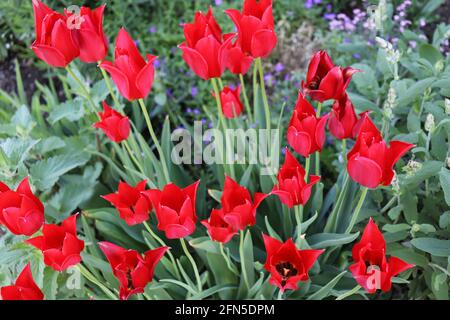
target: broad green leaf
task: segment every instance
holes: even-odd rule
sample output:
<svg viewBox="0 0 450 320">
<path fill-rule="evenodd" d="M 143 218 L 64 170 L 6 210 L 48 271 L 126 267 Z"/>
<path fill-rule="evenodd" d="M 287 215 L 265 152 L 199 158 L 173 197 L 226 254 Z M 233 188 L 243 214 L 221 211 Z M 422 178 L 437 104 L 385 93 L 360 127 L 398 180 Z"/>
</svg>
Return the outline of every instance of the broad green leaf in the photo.
<svg viewBox="0 0 450 320">
<path fill-rule="evenodd" d="M 319 249 L 332 246 L 340 246 L 352 242 L 359 237 L 359 232 L 351 234 L 322 233 L 315 234 L 307 238 L 309 245 L 314 249 Z"/>
<path fill-rule="evenodd" d="M 418 249 L 439 257 L 450 257 L 450 240 L 443 240 L 432 238 L 416 238 L 411 240 L 411 244 Z"/>
<path fill-rule="evenodd" d="M 335 277 L 329 282 L 324 286 L 316 292 L 308 297 L 307 300 L 321 300 L 329 296 L 332 290 L 343 276 L 347 273 L 347 271 L 343 271 Z"/>
<path fill-rule="evenodd" d="M 444 193 L 445 199 L 446 202 L 449 207 L 450 205 L 450 170 L 446 169 L 447 168 L 442 168 L 439 174 L 439 176 L 441 187 Z"/>
</svg>

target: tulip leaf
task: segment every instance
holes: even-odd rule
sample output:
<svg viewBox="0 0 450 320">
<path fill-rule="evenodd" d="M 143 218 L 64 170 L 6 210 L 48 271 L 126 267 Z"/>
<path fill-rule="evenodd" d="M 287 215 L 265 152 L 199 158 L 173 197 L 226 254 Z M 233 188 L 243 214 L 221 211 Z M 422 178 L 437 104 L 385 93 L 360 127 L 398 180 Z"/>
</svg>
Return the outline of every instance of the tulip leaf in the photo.
<svg viewBox="0 0 450 320">
<path fill-rule="evenodd" d="M 443 240 L 432 238 L 416 238 L 411 240 L 411 244 L 418 249 L 426 252 L 434 256 L 443 257 L 450 257 L 450 240 Z"/>
<path fill-rule="evenodd" d="M 205 237 L 201 237 L 195 238 L 189 241 L 190 245 L 197 250 L 203 250 L 210 253 L 216 254 L 220 254 L 219 244 L 217 242 L 213 241 L 208 237 L 204 236 Z"/>
<path fill-rule="evenodd" d="M 359 232 L 352 234 L 323 233 L 315 234 L 309 237 L 308 240 L 309 245 L 314 249 L 319 249 L 327 247 L 338 246 L 353 242 L 359 236 Z"/>
<path fill-rule="evenodd" d="M 446 169 L 447 168 L 442 168 L 439 174 L 439 178 L 443 192 L 444 192 L 445 200 L 448 206 L 450 206 L 450 170 Z"/>
<path fill-rule="evenodd" d="M 347 271 L 343 271 L 335 277 L 324 286 L 313 294 L 308 297 L 307 300 L 321 300 L 329 296 L 332 290 L 337 284 L 342 277 L 347 273 Z"/>
</svg>

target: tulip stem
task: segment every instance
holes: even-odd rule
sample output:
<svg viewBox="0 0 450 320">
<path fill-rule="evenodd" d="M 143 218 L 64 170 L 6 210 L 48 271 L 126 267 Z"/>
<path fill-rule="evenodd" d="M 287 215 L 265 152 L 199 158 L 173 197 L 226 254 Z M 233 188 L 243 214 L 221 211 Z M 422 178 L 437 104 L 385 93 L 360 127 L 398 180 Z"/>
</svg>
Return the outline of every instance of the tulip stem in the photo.
<svg viewBox="0 0 450 320">
<path fill-rule="evenodd" d="M 220 156 L 226 168 L 227 159 L 226 161 L 226 155 L 228 152 L 228 147 L 226 131 L 228 130 L 225 120 L 222 108 L 220 96 L 220 92 L 217 84 L 216 79 L 212 78 L 211 81 L 213 87 L 218 113 L 219 120 L 221 124 L 223 133 L 225 134 L 225 139 L 224 143 L 226 152 L 225 153 L 225 158 L 221 152 L 220 151 Z M 229 167 L 230 174 L 232 179 L 235 179 L 235 175 L 234 168 L 233 164 L 230 164 Z"/>
<path fill-rule="evenodd" d="M 228 255 L 225 252 L 224 248 L 224 244 L 223 243 L 219 243 L 220 249 L 220 251 L 225 260 L 227 264 L 228 269 L 234 274 L 238 276 L 239 274 L 238 272 L 231 263 L 231 262 Z"/>
<path fill-rule="evenodd" d="M 358 292 L 361 288 L 360 284 L 359 286 L 358 284 L 357 286 L 343 294 L 339 295 L 336 299 L 337 300 L 342 300 Z"/>
<path fill-rule="evenodd" d="M 342 141 L 342 154 L 344 165 L 347 161 L 346 162 L 347 147 L 347 141 L 348 140 L 344 139 Z"/>
<path fill-rule="evenodd" d="M 265 86 L 264 75 L 261 58 L 257 58 L 256 60 L 256 64 L 258 68 L 259 72 L 261 90 L 262 94 L 264 108 L 266 121 L 266 129 L 270 130 L 271 129 L 271 119 L 269 106 Z M 269 137 L 270 135 L 270 131 L 269 132 Z"/>
<path fill-rule="evenodd" d="M 339 216 L 344 198 L 347 192 L 348 187 L 349 183 L 349 176 L 346 171 L 344 173 L 345 177 L 338 197 L 334 205 L 331 213 L 328 218 L 324 231 L 324 232 L 329 233 L 334 231 L 332 230 L 336 231 L 337 226 L 336 224 L 339 219 Z"/>
<path fill-rule="evenodd" d="M 185 253 L 187 258 L 188 258 L 192 265 L 195 275 L 198 286 L 198 289 L 200 293 L 202 290 L 202 285 L 200 275 L 196 264 L 194 259 L 190 253 L 186 245 L 184 238 L 180 238 L 180 241 L 183 249 Z"/>
<path fill-rule="evenodd" d="M 366 187 L 362 187 L 361 189 L 361 193 L 360 198 L 358 202 L 352 217 L 349 225 L 345 232 L 345 234 L 349 234 L 352 230 L 356 222 L 363 204 L 367 194 L 368 190 L 368 188 Z"/>
<path fill-rule="evenodd" d="M 240 242 L 239 246 L 240 258 L 242 273 L 245 285 L 248 291 L 249 287 L 250 288 L 245 265 L 244 246 L 244 232 L 242 229 L 240 232 Z"/>
<path fill-rule="evenodd" d="M 144 176 L 145 174 L 144 170 L 143 168 L 139 162 L 136 158 L 129 145 L 127 140 L 123 140 L 122 142 L 128 152 L 129 156 L 131 157 L 132 161 L 134 161 L 137 167 Z"/>
<path fill-rule="evenodd" d="M 244 100 L 245 106 L 247 110 L 249 122 L 252 123 L 253 123 L 253 119 L 249 102 L 246 90 L 244 78 L 242 74 L 239 74 L 240 81 L 243 95 L 244 96 Z"/>
<path fill-rule="evenodd" d="M 223 87 L 223 83 L 221 79 L 222 78 L 217 78 L 217 79 L 219 86 L 220 90 L 223 90 L 224 86 Z"/>
<path fill-rule="evenodd" d="M 280 289 L 279 289 L 277 297 L 277 300 L 283 300 L 283 291 Z"/>
<path fill-rule="evenodd" d="M 112 299 L 115 300 L 117 300 L 117 296 L 105 286 L 98 280 L 95 277 L 90 271 L 81 264 L 80 263 L 77 267 L 81 274 L 88 280 L 96 285 L 108 296 Z"/>
<path fill-rule="evenodd" d="M 315 175 L 319 176 L 320 174 L 320 152 L 316 152 L 315 157 Z M 316 118 L 320 118 L 322 106 L 322 103 L 318 103 L 317 108 Z"/>
<path fill-rule="evenodd" d="M 117 97 L 114 92 L 109 78 L 105 70 L 104 69 L 99 67 L 100 70 L 104 79 L 111 96 L 116 106 L 119 108 L 121 105 Z M 99 61 L 98 63 L 100 66 L 101 61 Z"/>
<path fill-rule="evenodd" d="M 153 231 L 146 221 L 143 222 L 144 226 L 149 233 L 161 246 L 166 247 L 167 247 L 167 244 L 154 232 Z M 175 259 L 170 250 L 167 251 L 168 254 L 175 271 L 177 278 L 180 279 L 180 276 L 179 271 L 176 264 Z"/>
<path fill-rule="evenodd" d="M 97 113 L 97 109 L 90 95 L 89 91 L 86 87 L 84 83 L 79 79 L 70 67 L 71 66 L 68 66 L 65 68 L 72 78 L 77 82 L 81 89 L 84 93 L 86 98 L 91 106 L 92 110 L 97 116 L 99 118 L 100 118 L 98 114 Z"/>
<path fill-rule="evenodd" d="M 166 183 L 170 183 L 170 178 L 169 174 L 165 157 L 161 146 L 157 138 L 155 133 L 146 107 L 143 99 L 139 99 L 139 104 L 141 108 L 151 137 L 159 154 Z"/>
<path fill-rule="evenodd" d="M 304 209 L 304 205 L 299 205 L 301 206 L 295 206 L 295 213 L 297 225 L 297 237 L 298 239 L 301 235 L 301 224 L 303 219 Z M 311 160 L 310 157 L 306 157 L 308 158 L 305 158 L 305 176 L 304 178 L 306 183 L 308 183 L 309 179 L 310 164 Z"/>
</svg>

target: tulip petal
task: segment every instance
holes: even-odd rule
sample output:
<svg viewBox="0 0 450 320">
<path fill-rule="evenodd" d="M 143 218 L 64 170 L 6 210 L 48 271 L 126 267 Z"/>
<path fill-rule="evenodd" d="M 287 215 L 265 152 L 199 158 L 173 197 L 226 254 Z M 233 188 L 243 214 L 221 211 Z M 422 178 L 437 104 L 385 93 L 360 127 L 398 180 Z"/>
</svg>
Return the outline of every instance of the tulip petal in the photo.
<svg viewBox="0 0 450 320">
<path fill-rule="evenodd" d="M 382 176 L 382 171 L 380 167 L 376 162 L 372 160 L 358 155 L 354 155 L 348 162 L 347 167 L 348 172 L 352 179 L 362 185 L 368 188 L 376 188 L 380 183 Z"/>
<path fill-rule="evenodd" d="M 277 39 L 276 35 L 274 31 L 270 29 L 265 29 L 255 32 L 251 41 L 251 48 L 252 56 L 255 58 L 261 57 L 262 58 L 266 58 L 271 52 L 275 47 L 277 43 Z"/>
</svg>

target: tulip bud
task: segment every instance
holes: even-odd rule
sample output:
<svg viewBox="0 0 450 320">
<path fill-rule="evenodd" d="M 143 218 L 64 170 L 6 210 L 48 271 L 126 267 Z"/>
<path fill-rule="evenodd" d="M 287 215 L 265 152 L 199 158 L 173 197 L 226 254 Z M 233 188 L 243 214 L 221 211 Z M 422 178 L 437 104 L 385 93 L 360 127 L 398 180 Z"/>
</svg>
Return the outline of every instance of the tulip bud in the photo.
<svg viewBox="0 0 450 320">
<path fill-rule="evenodd" d="M 424 127 L 427 132 L 432 132 L 435 128 L 435 121 L 434 117 L 430 112 L 427 116 L 426 120 L 425 125 Z"/>
</svg>

